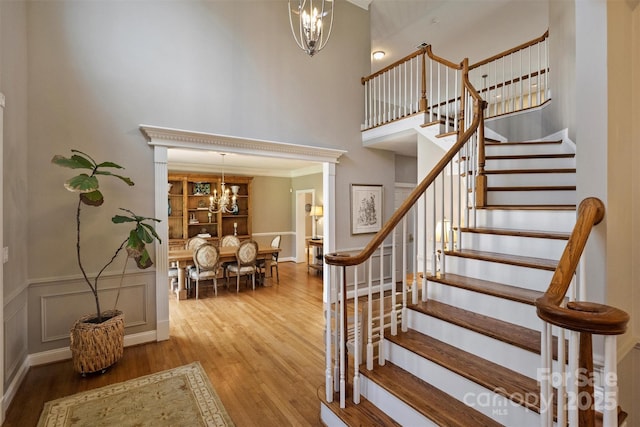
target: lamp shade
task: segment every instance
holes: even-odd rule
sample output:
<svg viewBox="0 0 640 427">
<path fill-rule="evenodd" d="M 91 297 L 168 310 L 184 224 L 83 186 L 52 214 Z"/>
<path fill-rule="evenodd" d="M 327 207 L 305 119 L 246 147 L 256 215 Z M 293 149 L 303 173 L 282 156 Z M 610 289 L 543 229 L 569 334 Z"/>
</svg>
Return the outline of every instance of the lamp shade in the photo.
<svg viewBox="0 0 640 427">
<path fill-rule="evenodd" d="M 309 215 L 312 216 L 316 217 L 323 216 L 323 207 L 318 205 L 317 205 L 312 206 L 312 207 Z"/>
</svg>

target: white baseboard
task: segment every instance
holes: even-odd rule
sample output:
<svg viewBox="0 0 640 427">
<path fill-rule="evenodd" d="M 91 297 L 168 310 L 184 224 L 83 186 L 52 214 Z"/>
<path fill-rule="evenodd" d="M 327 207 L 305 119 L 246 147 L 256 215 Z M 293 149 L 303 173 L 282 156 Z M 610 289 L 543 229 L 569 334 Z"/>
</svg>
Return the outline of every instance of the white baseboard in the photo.
<svg viewBox="0 0 640 427">
<path fill-rule="evenodd" d="M 13 379 L 6 389 L 2 399 L 2 420 L 5 420 L 6 416 L 6 412 L 9 406 L 12 401 L 27 373 L 29 368 L 29 359 L 27 356 L 24 360 Z"/>
</svg>

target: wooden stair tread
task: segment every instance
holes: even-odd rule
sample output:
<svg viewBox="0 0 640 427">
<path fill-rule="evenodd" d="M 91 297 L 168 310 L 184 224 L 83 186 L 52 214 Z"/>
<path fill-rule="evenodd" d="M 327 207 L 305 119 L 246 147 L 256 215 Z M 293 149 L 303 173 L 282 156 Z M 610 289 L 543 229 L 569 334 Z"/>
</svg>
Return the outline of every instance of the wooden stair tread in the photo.
<svg viewBox="0 0 640 427">
<path fill-rule="evenodd" d="M 375 382 L 418 412 L 440 425 L 454 427 L 493 426 L 500 426 L 500 424 L 426 382 L 388 361 L 382 366 L 376 366 L 374 370 L 370 371 L 362 369 L 361 374 Z"/>
<path fill-rule="evenodd" d="M 502 298 L 529 305 L 534 305 L 536 299 L 542 297 L 545 293 L 537 291 L 485 280 L 449 273 L 444 274 L 438 274 L 437 276 L 427 275 L 427 280 L 438 283 L 492 296 Z"/>
<path fill-rule="evenodd" d="M 459 349 L 451 345 L 414 330 L 409 330 L 394 336 L 385 333 L 386 339 L 465 378 L 539 413 L 539 388 L 536 380 L 468 352 Z"/>
<path fill-rule="evenodd" d="M 459 308 L 433 300 L 421 301 L 417 304 L 412 304 L 408 305 L 409 308 L 424 314 L 467 329 L 540 355 L 540 349 L 541 335 L 539 331 L 534 330 Z M 557 341 L 555 336 L 553 342 L 553 356 L 557 361 Z"/>
<path fill-rule="evenodd" d="M 485 170 L 486 175 L 511 174 L 531 174 L 554 173 L 576 173 L 576 168 L 556 168 L 554 169 L 507 169 L 489 170 Z"/>
<path fill-rule="evenodd" d="M 359 404 L 355 404 L 351 398 L 345 399 L 345 408 L 340 408 L 340 404 L 339 399 L 334 399 L 333 402 L 327 402 L 323 389 L 320 399 L 336 416 L 349 426 L 386 426 L 393 427 L 402 425 L 394 420 L 371 402 L 361 395 Z"/>
<path fill-rule="evenodd" d="M 506 187 L 487 187 L 487 191 L 575 191 L 577 186 L 510 186 Z"/>
<path fill-rule="evenodd" d="M 545 154 L 534 154 L 512 155 L 489 155 L 485 156 L 485 160 L 507 160 L 530 159 L 544 159 L 567 158 L 574 158 L 576 154 L 570 153 L 547 153 Z"/>
<path fill-rule="evenodd" d="M 497 228 L 481 227 L 471 228 L 463 227 L 459 230 L 462 232 L 500 235 L 524 237 L 564 240 L 568 240 L 571 233 L 539 231 Z"/>
<path fill-rule="evenodd" d="M 472 250 L 470 249 L 458 249 L 460 250 L 448 251 L 443 251 L 446 255 L 486 261 L 518 266 L 541 269 L 551 271 L 555 271 L 558 261 L 549 259 L 531 257 L 507 254 L 493 252 Z"/>
<path fill-rule="evenodd" d="M 561 205 L 489 205 L 481 207 L 476 207 L 476 209 L 489 210 L 544 210 L 557 211 L 576 210 L 576 204 L 563 204 Z"/>
<path fill-rule="evenodd" d="M 554 145 L 561 144 L 563 140 L 547 141 L 542 141 L 520 142 L 511 142 L 513 141 L 505 142 L 487 142 L 487 140 L 485 137 L 485 146 L 503 146 L 526 145 Z"/>
</svg>

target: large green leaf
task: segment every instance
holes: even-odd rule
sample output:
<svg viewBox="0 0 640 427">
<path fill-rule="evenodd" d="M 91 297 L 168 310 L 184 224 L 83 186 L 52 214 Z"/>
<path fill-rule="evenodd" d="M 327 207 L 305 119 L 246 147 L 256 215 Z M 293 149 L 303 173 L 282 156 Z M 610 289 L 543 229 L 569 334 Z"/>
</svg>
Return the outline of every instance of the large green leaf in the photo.
<svg viewBox="0 0 640 427">
<path fill-rule="evenodd" d="M 74 169 L 85 168 L 89 169 L 93 169 L 93 165 L 87 164 L 86 159 L 79 156 L 72 156 L 71 158 L 67 158 L 63 156 L 59 155 L 55 155 L 52 159 L 52 163 L 60 166 Z"/>
<path fill-rule="evenodd" d="M 108 162 L 103 162 L 97 165 L 98 168 L 108 167 L 120 169 L 124 169 L 125 168 L 113 162 L 106 161 Z"/>
<path fill-rule="evenodd" d="M 65 182 L 65 186 L 69 191 L 83 193 L 87 193 L 95 191 L 99 188 L 99 183 L 97 178 L 83 173 L 69 179 Z"/>
<path fill-rule="evenodd" d="M 160 238 L 155 229 L 155 228 L 148 224 L 142 223 L 141 224 L 139 224 L 148 229 L 148 231 L 160 242 L 158 243 L 162 243 Z M 160 222 L 160 220 L 153 218 L 147 218 L 147 220 L 152 220 L 158 222 Z"/>
<path fill-rule="evenodd" d="M 111 173 L 110 171 L 106 171 L 96 170 L 93 172 L 97 175 L 105 175 L 112 176 L 118 178 L 127 184 L 128 185 L 133 187 L 134 183 L 130 178 L 123 176 Z"/>
<path fill-rule="evenodd" d="M 81 193 L 80 198 L 83 203 L 87 205 L 94 206 L 99 206 L 103 204 L 104 200 L 102 193 L 98 190 L 87 193 Z"/>
<path fill-rule="evenodd" d="M 131 218 L 126 216 L 120 215 L 114 215 L 112 218 L 112 222 L 116 224 L 118 224 L 128 222 L 137 222 L 135 218 Z"/>
<path fill-rule="evenodd" d="M 138 268 L 143 269 L 149 268 L 154 264 L 151 260 L 150 256 L 145 248 L 139 256 L 133 258 L 136 260 L 136 261 Z"/>
</svg>

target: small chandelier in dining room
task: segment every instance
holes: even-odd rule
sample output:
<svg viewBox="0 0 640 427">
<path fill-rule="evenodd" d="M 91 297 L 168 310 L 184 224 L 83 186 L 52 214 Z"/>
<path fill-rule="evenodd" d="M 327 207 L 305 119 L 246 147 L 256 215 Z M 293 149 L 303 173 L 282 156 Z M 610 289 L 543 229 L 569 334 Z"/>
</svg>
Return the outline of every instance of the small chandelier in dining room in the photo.
<svg viewBox="0 0 640 427">
<path fill-rule="evenodd" d="M 324 48 L 329 39 L 331 33 L 333 22 L 334 0 L 289 0 L 289 12 L 290 26 L 295 40 L 298 46 L 310 56 L 313 56 Z"/>
<path fill-rule="evenodd" d="M 237 200 L 238 186 L 231 186 L 231 190 L 226 187 L 224 172 L 224 163 L 225 153 L 221 153 L 222 159 L 222 175 L 220 192 L 219 196 L 217 188 L 213 188 L 213 194 L 209 198 L 210 203 L 208 209 L 210 213 L 216 213 L 220 212 L 225 213 L 237 213 L 238 209 Z"/>
</svg>

